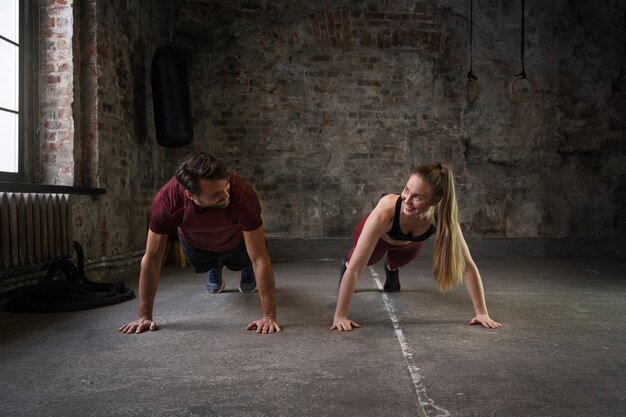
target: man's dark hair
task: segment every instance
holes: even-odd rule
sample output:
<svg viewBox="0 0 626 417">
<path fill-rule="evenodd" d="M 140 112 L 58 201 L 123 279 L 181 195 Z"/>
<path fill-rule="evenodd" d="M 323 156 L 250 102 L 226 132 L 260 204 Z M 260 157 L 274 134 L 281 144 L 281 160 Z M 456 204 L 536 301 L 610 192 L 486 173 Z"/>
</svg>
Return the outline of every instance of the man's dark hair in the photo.
<svg viewBox="0 0 626 417">
<path fill-rule="evenodd" d="M 228 175 L 228 172 L 224 165 L 213 156 L 205 152 L 200 152 L 191 155 L 181 162 L 177 169 L 175 176 L 181 185 L 189 192 L 196 195 L 200 195 L 200 187 L 199 183 L 200 179 L 215 180 L 225 179 Z"/>
</svg>

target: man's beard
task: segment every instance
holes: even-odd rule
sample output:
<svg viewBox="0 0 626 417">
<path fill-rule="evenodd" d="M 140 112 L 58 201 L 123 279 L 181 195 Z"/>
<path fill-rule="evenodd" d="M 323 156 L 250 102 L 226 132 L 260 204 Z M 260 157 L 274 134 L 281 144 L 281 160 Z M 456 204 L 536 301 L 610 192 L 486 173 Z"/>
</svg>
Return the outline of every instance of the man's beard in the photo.
<svg viewBox="0 0 626 417">
<path fill-rule="evenodd" d="M 230 198 L 228 198 L 228 199 L 222 202 L 210 206 L 207 208 L 224 208 L 228 207 L 228 206 L 230 202 Z"/>
</svg>

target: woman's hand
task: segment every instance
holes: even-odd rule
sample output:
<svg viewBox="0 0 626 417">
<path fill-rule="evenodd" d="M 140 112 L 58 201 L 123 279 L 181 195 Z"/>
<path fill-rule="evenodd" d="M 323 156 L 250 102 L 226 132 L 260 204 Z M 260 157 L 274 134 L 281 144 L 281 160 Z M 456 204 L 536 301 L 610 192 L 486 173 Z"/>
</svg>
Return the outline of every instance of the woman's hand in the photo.
<svg viewBox="0 0 626 417">
<path fill-rule="evenodd" d="M 359 328 L 362 326 L 357 323 L 351 320 L 346 317 L 339 317 L 335 316 L 331 330 L 337 329 L 339 331 L 351 331 L 353 326 L 355 328 Z"/>
<path fill-rule="evenodd" d="M 477 314 L 469 323 L 469 325 L 482 324 L 484 327 L 494 329 L 501 327 L 503 325 L 493 320 L 486 314 Z"/>
</svg>

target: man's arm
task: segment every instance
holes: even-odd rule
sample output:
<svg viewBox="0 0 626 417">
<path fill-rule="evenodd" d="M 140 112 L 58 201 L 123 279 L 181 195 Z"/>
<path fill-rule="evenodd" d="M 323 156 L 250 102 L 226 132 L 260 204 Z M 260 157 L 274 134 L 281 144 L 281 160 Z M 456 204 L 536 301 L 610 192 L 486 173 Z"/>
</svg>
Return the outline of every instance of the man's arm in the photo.
<svg viewBox="0 0 626 417">
<path fill-rule="evenodd" d="M 255 230 L 243 232 L 246 248 L 252 263 L 256 279 L 257 286 L 260 297 L 262 312 L 262 319 L 251 322 L 246 329 L 251 330 L 256 329 L 258 333 L 273 333 L 281 330 L 276 320 L 275 285 L 274 277 L 270 260 L 265 243 L 263 227 L 260 227 Z"/>
<path fill-rule="evenodd" d="M 156 323 L 152 320 L 153 306 L 157 291 L 162 261 L 166 250 L 168 235 L 160 235 L 149 230 L 148 234 L 145 254 L 142 259 L 139 281 L 139 317 L 138 319 L 119 328 L 118 330 L 125 333 L 140 333 L 146 330 L 157 330 Z"/>
</svg>

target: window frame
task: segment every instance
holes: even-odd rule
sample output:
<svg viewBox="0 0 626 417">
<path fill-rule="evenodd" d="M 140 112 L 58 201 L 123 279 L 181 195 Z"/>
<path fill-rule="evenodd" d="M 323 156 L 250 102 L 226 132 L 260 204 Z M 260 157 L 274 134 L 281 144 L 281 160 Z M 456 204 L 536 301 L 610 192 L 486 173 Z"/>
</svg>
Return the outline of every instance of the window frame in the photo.
<svg viewBox="0 0 626 417">
<path fill-rule="evenodd" d="M 39 130 L 38 104 L 39 56 L 39 11 L 34 0 L 18 1 L 19 13 L 19 29 L 18 38 L 19 58 L 18 69 L 20 76 L 18 91 L 18 172 L 0 171 L 0 181 L 21 182 L 36 181 L 38 175 L 34 172 L 35 162 L 39 155 L 37 138 Z"/>
</svg>

